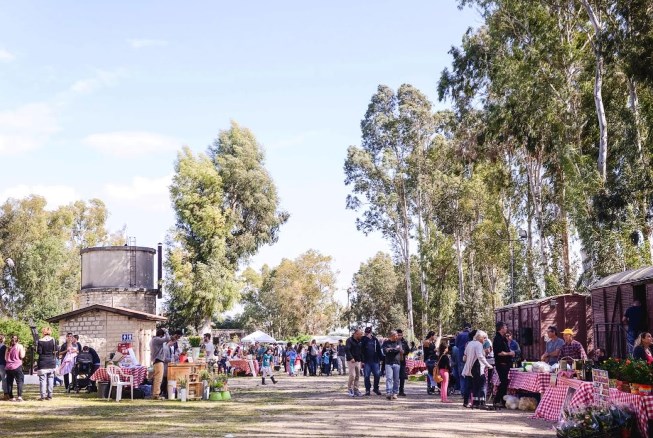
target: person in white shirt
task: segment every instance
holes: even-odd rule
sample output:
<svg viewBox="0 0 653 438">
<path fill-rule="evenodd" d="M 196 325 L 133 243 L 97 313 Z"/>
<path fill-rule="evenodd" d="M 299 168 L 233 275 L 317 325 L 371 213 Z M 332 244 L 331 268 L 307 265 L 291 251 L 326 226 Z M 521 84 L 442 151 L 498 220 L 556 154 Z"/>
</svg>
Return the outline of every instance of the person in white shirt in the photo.
<svg viewBox="0 0 653 438">
<path fill-rule="evenodd" d="M 214 356 L 215 346 L 213 343 L 212 337 L 210 333 L 205 333 L 203 336 L 203 342 L 205 353 L 206 360 L 212 359 Z"/>
<path fill-rule="evenodd" d="M 465 363 L 462 374 L 468 382 L 467 388 L 471 388 L 464 395 L 464 407 L 482 407 L 481 399 L 485 382 L 485 368 L 492 369 L 492 365 L 486 359 L 483 345 L 488 336 L 486 332 L 479 330 L 473 336 L 473 340 L 468 343 L 465 349 L 463 360 Z M 470 401 L 470 395 L 473 395 L 473 405 Z"/>
</svg>

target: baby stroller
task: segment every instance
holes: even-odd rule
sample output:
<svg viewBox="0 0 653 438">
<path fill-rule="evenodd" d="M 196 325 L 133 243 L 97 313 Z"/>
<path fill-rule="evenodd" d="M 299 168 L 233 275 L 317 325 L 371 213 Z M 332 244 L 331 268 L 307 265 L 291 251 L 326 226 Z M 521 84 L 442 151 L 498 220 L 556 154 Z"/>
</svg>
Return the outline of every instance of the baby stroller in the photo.
<svg viewBox="0 0 653 438">
<path fill-rule="evenodd" d="M 81 389 L 85 389 L 89 392 L 91 392 L 93 387 L 92 382 L 90 379 L 93 371 L 93 356 L 88 352 L 80 352 L 76 359 L 75 365 L 72 371 L 74 384 L 69 386 L 69 393 L 72 389 L 77 393 L 79 393 Z"/>
</svg>

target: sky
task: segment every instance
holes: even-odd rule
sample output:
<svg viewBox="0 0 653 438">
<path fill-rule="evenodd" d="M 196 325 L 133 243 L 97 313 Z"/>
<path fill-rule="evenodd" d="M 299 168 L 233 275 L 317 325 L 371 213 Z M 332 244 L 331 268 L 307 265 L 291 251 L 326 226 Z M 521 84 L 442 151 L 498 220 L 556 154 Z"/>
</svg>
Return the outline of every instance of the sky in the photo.
<svg viewBox="0 0 653 438">
<path fill-rule="evenodd" d="M 441 71 L 450 64 L 449 47 L 459 45 L 464 31 L 481 23 L 475 10 L 458 10 L 456 0 L 356 1 L 244 1 L 139 1 L 83 2 L 66 0 L 44 1 L 0 2 L 0 203 L 10 197 L 21 198 L 33 193 L 45 196 L 51 209 L 81 199 L 102 198 L 110 211 L 108 226 L 112 231 L 127 225 L 127 234 L 136 238 L 137 245 L 155 247 L 175 221 L 168 194 L 176 154 L 184 144 L 201 153 L 234 120 L 253 131 L 266 152 L 266 166 L 276 184 L 282 207 L 291 215 L 276 244 L 263 248 L 249 263 L 257 270 L 264 264 L 276 265 L 284 258 L 294 258 L 311 248 L 334 258 L 332 266 L 338 273 L 338 300 L 346 301 L 346 290 L 359 266 L 379 251 L 389 251 L 389 245 L 377 234 L 366 236 L 355 229 L 356 212 L 346 210 L 343 166 L 348 146 L 360 144 L 360 122 L 379 83 L 396 89 L 405 82 L 416 86 L 430 98 L 437 110 L 448 106 L 437 102 L 436 84 Z"/>
</svg>

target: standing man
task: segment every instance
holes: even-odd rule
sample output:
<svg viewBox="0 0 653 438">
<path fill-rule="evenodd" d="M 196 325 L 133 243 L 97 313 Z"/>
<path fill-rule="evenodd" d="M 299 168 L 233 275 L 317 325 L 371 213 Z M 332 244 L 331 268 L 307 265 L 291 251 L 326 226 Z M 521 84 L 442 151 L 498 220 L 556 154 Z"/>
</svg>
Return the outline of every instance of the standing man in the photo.
<svg viewBox="0 0 653 438">
<path fill-rule="evenodd" d="M 362 340 L 362 347 L 364 366 L 364 373 L 365 395 L 369 397 L 372 386 L 370 379 L 372 373 L 374 376 L 374 381 L 373 390 L 375 394 L 380 395 L 382 394 L 379 390 L 380 372 L 380 362 L 382 354 L 381 351 L 381 346 L 377 338 L 372 333 L 372 327 L 365 327 L 365 335 Z"/>
<path fill-rule="evenodd" d="M 561 349 L 564 344 L 564 341 L 558 337 L 557 327 L 553 326 L 549 326 L 547 329 L 548 340 L 546 344 L 545 351 L 541 358 L 542 361 L 547 363 L 550 365 L 554 365 L 560 358 Z"/>
<path fill-rule="evenodd" d="M 310 376 L 317 376 L 317 364 L 318 366 L 317 360 L 320 353 L 319 348 L 314 338 L 311 343 L 307 353 L 307 357 L 309 368 L 309 372 Z"/>
<path fill-rule="evenodd" d="M 338 371 L 339 375 L 344 375 L 347 373 L 346 364 L 347 361 L 346 356 L 346 349 L 344 344 L 340 339 L 337 347 L 337 351 Z"/>
<path fill-rule="evenodd" d="M 492 346 L 495 358 L 495 365 L 496 371 L 499 377 L 500 383 L 494 399 L 494 406 L 498 405 L 505 406 L 505 402 L 503 398 L 507 393 L 508 383 L 508 377 L 512 362 L 512 358 L 516 355 L 512 350 L 511 352 L 507 338 L 506 340 L 507 325 L 500 321 L 496 323 L 496 332 Z"/>
<path fill-rule="evenodd" d="M 164 370 L 166 359 L 169 355 L 169 351 L 167 343 L 170 341 L 170 337 L 166 329 L 157 329 L 155 337 L 152 338 L 150 343 L 151 361 L 153 365 L 152 399 L 158 399 L 161 393 L 161 388 L 164 376 Z"/>
<path fill-rule="evenodd" d="M 396 330 L 398 340 L 401 345 L 402 349 L 400 356 L 399 386 L 399 390 L 398 395 L 403 397 L 407 396 L 404 391 L 405 380 L 407 379 L 406 364 L 406 356 L 410 350 L 410 347 L 407 342 L 403 336 L 403 332 L 400 328 Z M 386 379 L 387 377 L 387 369 L 386 371 Z M 387 360 L 386 363 L 387 366 Z"/>
<path fill-rule="evenodd" d="M 627 343 L 629 355 L 632 355 L 635 341 L 641 332 L 645 330 L 646 326 L 646 315 L 640 301 L 636 298 L 633 302 L 632 306 L 627 309 L 622 320 L 623 324 L 627 325 Z"/>
<path fill-rule="evenodd" d="M 389 400 L 396 400 L 399 392 L 400 356 L 402 356 L 404 352 L 401 341 L 399 340 L 397 331 L 392 331 L 388 339 L 385 340 L 382 346 L 382 350 L 385 358 L 386 392 L 386 398 Z"/>
<path fill-rule="evenodd" d="M 455 340 L 455 346 L 457 349 L 458 355 L 456 359 L 457 369 L 458 367 L 457 374 L 459 376 L 460 384 L 459 386 L 461 394 L 465 394 L 467 393 L 470 380 L 464 378 L 463 371 L 465 364 L 463 358 L 465 350 L 467 344 L 470 340 L 471 324 L 469 323 L 464 323 L 463 330 L 459 332 Z"/>
<path fill-rule="evenodd" d="M 363 333 L 360 328 L 357 328 L 351 337 L 347 339 L 345 347 L 345 353 L 349 371 L 348 388 L 348 393 L 350 397 L 361 396 L 358 386 L 361 369 L 362 355 L 362 349 L 361 340 L 363 336 Z"/>
</svg>

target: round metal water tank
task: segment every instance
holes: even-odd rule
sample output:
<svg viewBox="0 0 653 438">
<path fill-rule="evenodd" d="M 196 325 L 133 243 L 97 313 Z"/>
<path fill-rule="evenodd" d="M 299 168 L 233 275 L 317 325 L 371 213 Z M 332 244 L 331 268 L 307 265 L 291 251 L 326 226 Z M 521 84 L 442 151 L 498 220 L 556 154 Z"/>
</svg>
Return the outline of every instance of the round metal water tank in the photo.
<svg viewBox="0 0 653 438">
<path fill-rule="evenodd" d="M 81 249 L 81 289 L 114 288 L 146 289 L 150 290 L 155 289 L 154 264 L 154 259 L 156 252 L 153 248 L 130 246 L 113 246 L 109 247 L 94 247 Z"/>
</svg>

